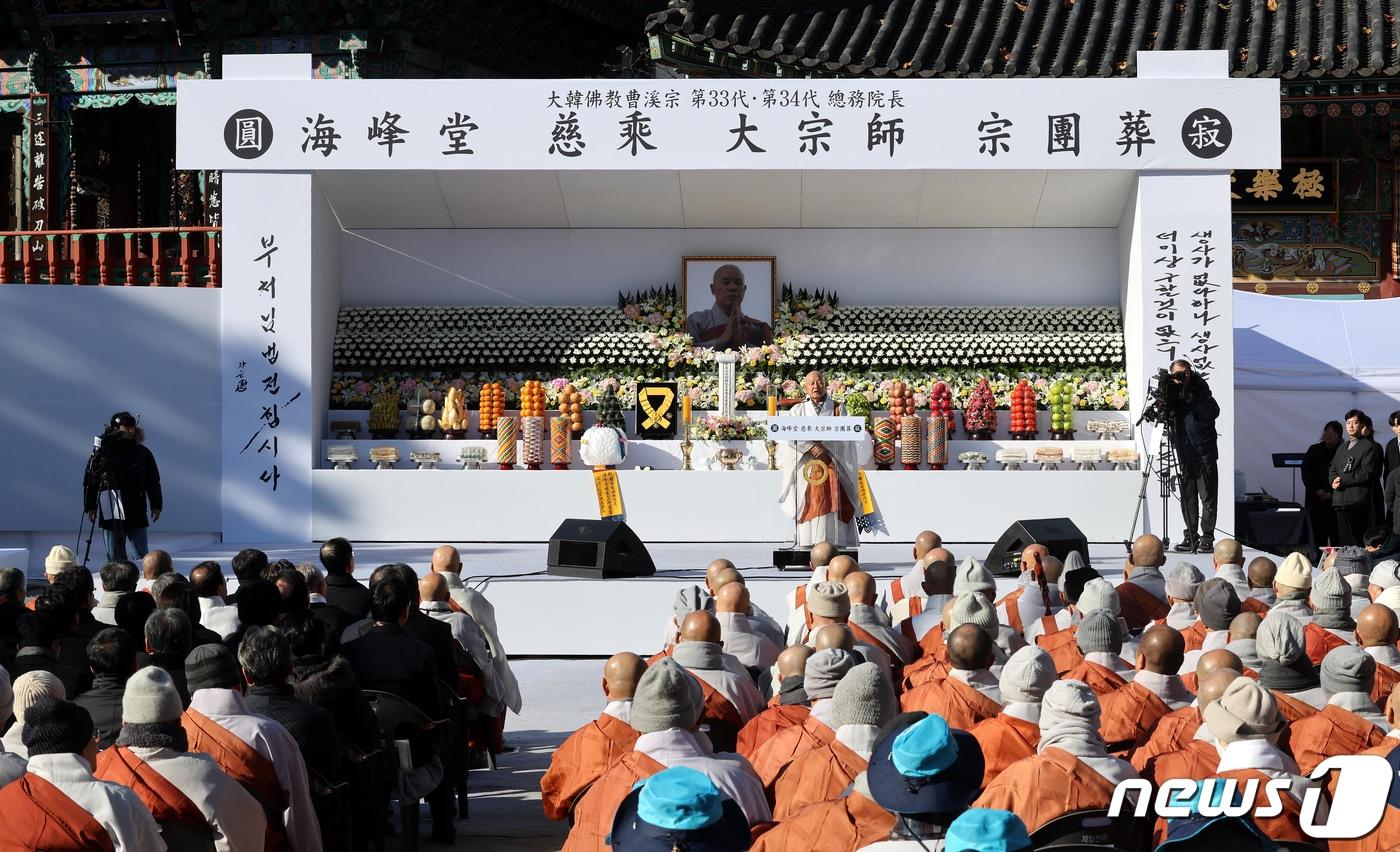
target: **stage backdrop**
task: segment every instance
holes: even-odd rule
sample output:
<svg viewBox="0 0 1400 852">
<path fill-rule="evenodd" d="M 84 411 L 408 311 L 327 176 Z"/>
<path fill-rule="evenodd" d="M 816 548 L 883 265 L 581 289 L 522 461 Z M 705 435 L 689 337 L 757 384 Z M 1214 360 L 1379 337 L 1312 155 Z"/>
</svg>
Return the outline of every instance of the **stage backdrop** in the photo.
<svg viewBox="0 0 1400 852">
<path fill-rule="evenodd" d="M 1263 489 L 1285 501 L 1293 492 L 1294 472 L 1272 467 L 1272 452 L 1302 452 L 1319 440 L 1324 422 L 1342 419 L 1347 410 L 1358 407 L 1372 417 L 1381 446 L 1394 437 L 1386 422 L 1389 412 L 1400 409 L 1400 363 L 1388 345 L 1400 323 L 1400 302 L 1393 300 L 1337 301 L 1293 298 L 1236 292 L 1234 324 L 1237 404 L 1236 433 L 1237 465 L 1244 473 L 1249 492 Z M 1300 503 L 1304 492 L 1299 478 L 1296 494 Z"/>
</svg>

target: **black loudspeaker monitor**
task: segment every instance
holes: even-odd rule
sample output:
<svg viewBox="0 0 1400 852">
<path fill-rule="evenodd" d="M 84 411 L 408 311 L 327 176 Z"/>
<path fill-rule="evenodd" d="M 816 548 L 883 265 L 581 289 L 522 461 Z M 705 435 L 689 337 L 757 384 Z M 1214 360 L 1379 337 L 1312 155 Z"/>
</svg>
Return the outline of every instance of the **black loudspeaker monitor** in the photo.
<svg viewBox="0 0 1400 852">
<path fill-rule="evenodd" d="M 548 573 L 554 575 L 595 579 L 652 576 L 655 572 L 654 564 L 643 542 L 624 522 L 592 519 L 566 519 L 558 528 L 549 541 L 547 561 Z"/>
<path fill-rule="evenodd" d="M 984 564 L 994 575 L 1019 575 L 1020 567 L 1019 558 L 1022 550 L 1033 544 L 1040 544 L 1047 547 L 1051 555 L 1063 561 L 1071 551 L 1078 551 L 1088 565 L 1089 559 L 1087 540 L 1075 524 L 1068 518 L 1050 518 L 1046 519 L 1023 519 L 1012 524 L 1002 535 L 992 548 Z"/>
</svg>

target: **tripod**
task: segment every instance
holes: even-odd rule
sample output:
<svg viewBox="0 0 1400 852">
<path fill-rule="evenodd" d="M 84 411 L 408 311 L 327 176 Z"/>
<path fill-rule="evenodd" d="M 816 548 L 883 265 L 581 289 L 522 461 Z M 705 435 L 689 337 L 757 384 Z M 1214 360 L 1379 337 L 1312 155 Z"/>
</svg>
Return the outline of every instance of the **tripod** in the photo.
<svg viewBox="0 0 1400 852">
<path fill-rule="evenodd" d="M 1170 549 L 1169 518 L 1171 498 L 1176 494 L 1180 479 L 1180 472 L 1172 430 L 1169 424 L 1153 421 L 1158 431 L 1158 445 L 1156 455 L 1146 454 L 1147 442 L 1146 436 L 1141 436 L 1144 453 L 1144 461 L 1141 468 L 1142 479 L 1133 519 L 1128 536 L 1124 541 L 1125 548 L 1131 552 L 1139 521 L 1145 510 L 1149 480 L 1155 474 L 1158 480 L 1160 497 L 1162 501 L 1162 533 L 1161 538 L 1164 549 Z M 1139 429 L 1149 413 L 1145 411 L 1134 426 Z"/>
</svg>

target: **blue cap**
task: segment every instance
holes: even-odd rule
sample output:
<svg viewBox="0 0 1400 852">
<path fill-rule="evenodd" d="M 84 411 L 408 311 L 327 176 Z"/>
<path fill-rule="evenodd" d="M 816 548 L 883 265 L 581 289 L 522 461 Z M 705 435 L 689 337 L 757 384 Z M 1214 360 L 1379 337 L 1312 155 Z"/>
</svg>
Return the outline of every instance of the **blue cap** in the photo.
<svg viewBox="0 0 1400 852">
<path fill-rule="evenodd" d="M 1025 825 L 1015 814 L 1005 810 L 973 808 L 965 812 L 950 824 L 947 830 L 944 848 L 946 852 L 1029 852 L 1033 847 Z"/>
<path fill-rule="evenodd" d="M 637 806 L 638 816 L 647 823 L 664 829 L 691 831 L 706 827 L 719 820 L 722 811 L 721 794 L 710 778 L 698 771 L 687 767 L 677 766 L 662 771 L 639 783 L 642 787 Z"/>
<path fill-rule="evenodd" d="M 950 729 L 945 719 L 933 713 L 923 717 L 896 725 L 876 743 L 868 765 L 867 778 L 873 800 L 890 812 L 931 821 L 936 817 L 960 813 L 970 805 L 980 791 L 984 767 L 984 758 L 978 741 L 966 731 Z"/>
<path fill-rule="evenodd" d="M 1200 814 L 1201 790 L 1191 794 L 1179 793 L 1172 799 L 1171 805 L 1189 807 L 1191 812 L 1188 817 L 1168 819 L 1165 839 L 1156 849 L 1171 852 L 1194 852 L 1198 850 L 1233 849 L 1242 852 L 1273 852 L 1280 847 L 1262 833 L 1249 817 L 1220 816 L 1208 817 Z M 1211 804 L 1218 808 L 1223 805 L 1223 786 L 1217 785 L 1212 788 Z M 1239 804 L 1240 794 L 1236 791 L 1230 803 Z"/>
<path fill-rule="evenodd" d="M 958 746 L 945 719 L 937 715 L 930 715 L 905 729 L 895 737 L 890 754 L 892 762 L 901 775 L 916 778 L 932 777 L 945 770 L 958 759 Z"/>
</svg>

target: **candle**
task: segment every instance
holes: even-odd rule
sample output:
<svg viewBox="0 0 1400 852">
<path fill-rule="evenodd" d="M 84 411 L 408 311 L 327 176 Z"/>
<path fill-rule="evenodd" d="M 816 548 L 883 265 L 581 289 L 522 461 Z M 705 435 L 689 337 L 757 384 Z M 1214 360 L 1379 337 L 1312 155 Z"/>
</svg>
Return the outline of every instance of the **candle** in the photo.
<svg viewBox="0 0 1400 852">
<path fill-rule="evenodd" d="M 767 412 L 770 417 L 777 415 L 777 397 L 770 393 L 767 398 Z"/>
<path fill-rule="evenodd" d="M 683 393 L 681 400 L 682 404 L 681 413 L 681 417 L 682 423 L 688 425 L 691 420 L 692 412 L 692 404 L 691 399 L 688 393 Z"/>
</svg>

